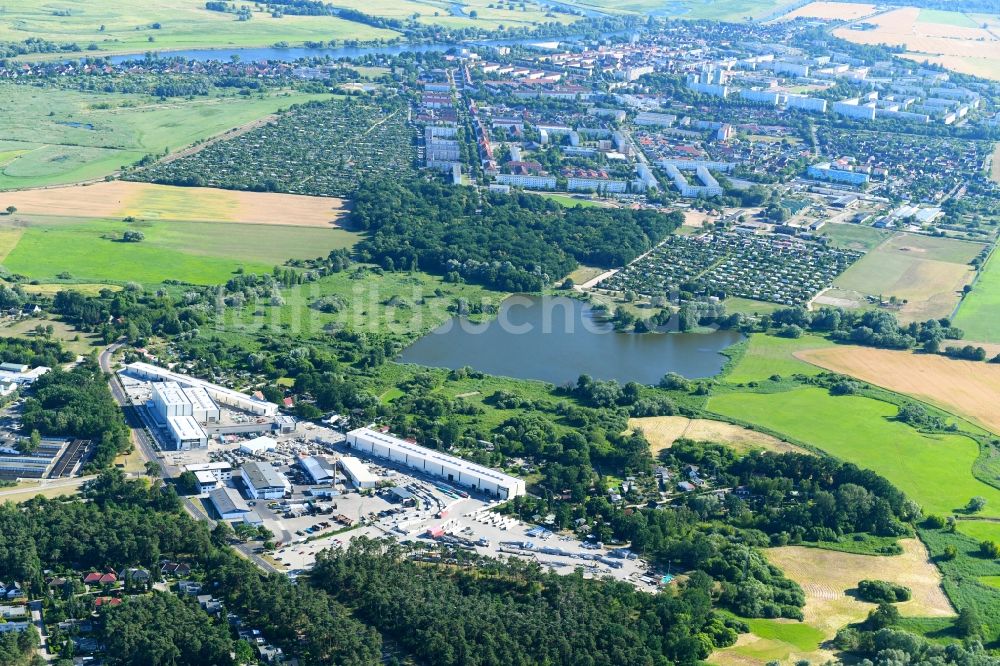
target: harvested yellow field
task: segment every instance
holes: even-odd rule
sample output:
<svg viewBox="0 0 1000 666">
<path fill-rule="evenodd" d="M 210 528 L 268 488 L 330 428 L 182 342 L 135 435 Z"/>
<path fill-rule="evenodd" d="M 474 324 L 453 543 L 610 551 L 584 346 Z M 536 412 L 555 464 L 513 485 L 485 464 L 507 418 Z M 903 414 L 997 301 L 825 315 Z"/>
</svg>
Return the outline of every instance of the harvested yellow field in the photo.
<svg viewBox="0 0 1000 666">
<path fill-rule="evenodd" d="M 808 18 L 828 20 L 854 20 L 874 13 L 876 9 L 875 5 L 864 3 L 849 3 L 818 1 L 806 5 L 784 15 L 781 19 L 788 20 L 799 18 Z"/>
<path fill-rule="evenodd" d="M 862 579 L 881 579 L 904 585 L 912 589 L 913 599 L 896 605 L 903 616 L 926 617 L 947 617 L 955 614 L 941 587 L 940 573 L 930 560 L 924 545 L 917 539 L 900 540 L 904 553 L 897 556 L 860 555 L 796 546 L 768 549 L 767 558 L 804 589 L 806 600 L 803 623 L 787 620 L 761 621 L 768 627 L 770 636 L 743 635 L 735 646 L 711 655 L 711 662 L 727 666 L 741 664 L 762 664 L 771 660 L 789 663 L 804 659 L 814 663 L 824 663 L 834 658 L 833 653 L 820 647 L 845 625 L 863 620 L 876 605 L 858 600 L 851 593 Z M 796 639 L 804 634 L 812 636 L 814 641 Z"/>
<path fill-rule="evenodd" d="M 705 419 L 691 419 L 681 416 L 650 417 L 632 418 L 628 421 L 630 430 L 641 429 L 647 440 L 654 455 L 669 447 L 679 439 L 688 439 L 698 441 L 710 441 L 726 444 L 739 451 L 748 451 L 754 449 L 763 449 L 771 451 L 809 453 L 799 447 L 766 434 L 724 422 Z"/>
<path fill-rule="evenodd" d="M 789 546 L 766 550 L 769 560 L 802 586 L 806 596 L 804 621 L 829 632 L 831 637 L 840 627 L 864 618 L 875 605 L 858 599 L 846 592 L 855 589 L 862 579 L 876 579 L 889 581 L 909 587 L 913 593 L 911 601 L 896 604 L 902 615 L 944 617 L 956 614 L 941 587 L 941 573 L 932 562 L 924 545 L 916 538 L 899 540 L 904 552 L 895 556 L 862 555 L 800 546 Z"/>
<path fill-rule="evenodd" d="M 123 288 L 121 285 L 115 285 L 99 283 L 46 283 L 30 284 L 21 284 L 22 290 L 28 294 L 41 295 L 51 297 L 61 291 L 70 291 L 80 293 L 86 296 L 98 296 L 102 290 L 119 291 Z"/>
<path fill-rule="evenodd" d="M 829 370 L 851 376 L 898 393 L 907 394 L 967 418 L 1000 435 L 1000 410 L 996 409 L 1000 401 L 1000 365 L 949 359 L 942 356 L 855 346 L 838 346 L 830 348 L 798 352 L 794 355 L 800 359 Z"/>
<path fill-rule="evenodd" d="M 10 227 L 8 228 L 0 228 L 0 262 L 4 261 L 10 253 L 17 245 L 23 234 L 23 228 L 17 227 Z"/>
<path fill-rule="evenodd" d="M 0 195 L 0 207 L 15 206 L 19 213 L 57 217 L 122 218 L 129 216 L 146 220 L 200 221 L 309 227 L 332 227 L 346 213 L 343 199 L 274 193 L 242 192 L 210 188 L 189 188 L 119 181 L 92 184 L 8 192 Z"/>
<path fill-rule="evenodd" d="M 921 9 L 906 7 L 886 12 L 865 20 L 861 23 L 875 25 L 874 29 L 863 30 L 844 27 L 834 31 L 835 36 L 860 44 L 883 44 L 906 47 L 908 53 L 904 56 L 919 61 L 928 60 L 941 63 L 958 71 L 1000 80 L 1000 38 L 996 32 L 984 28 L 950 24 L 943 22 L 919 21 Z"/>
</svg>

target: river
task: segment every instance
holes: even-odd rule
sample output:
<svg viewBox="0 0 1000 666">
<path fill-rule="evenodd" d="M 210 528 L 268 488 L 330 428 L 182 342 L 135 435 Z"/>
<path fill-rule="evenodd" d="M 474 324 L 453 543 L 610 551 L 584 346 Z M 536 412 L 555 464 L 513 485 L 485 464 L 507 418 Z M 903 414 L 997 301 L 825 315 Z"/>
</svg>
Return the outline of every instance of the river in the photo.
<svg viewBox="0 0 1000 666">
<path fill-rule="evenodd" d="M 610 323 L 600 319 L 587 303 L 564 297 L 515 296 L 503 301 L 496 319 L 484 324 L 474 324 L 463 318 L 456 317 L 423 337 L 403 351 L 398 361 L 434 367 L 455 368 L 466 366 L 494 375 L 546 381 L 558 385 L 575 381 L 582 373 L 601 380 L 635 381 L 644 384 L 656 384 L 666 372 L 675 372 L 692 379 L 713 376 L 721 370 L 726 360 L 721 351 L 743 339 L 736 331 L 716 331 L 705 333 L 655 333 L 639 334 L 616 332 Z"/>
</svg>

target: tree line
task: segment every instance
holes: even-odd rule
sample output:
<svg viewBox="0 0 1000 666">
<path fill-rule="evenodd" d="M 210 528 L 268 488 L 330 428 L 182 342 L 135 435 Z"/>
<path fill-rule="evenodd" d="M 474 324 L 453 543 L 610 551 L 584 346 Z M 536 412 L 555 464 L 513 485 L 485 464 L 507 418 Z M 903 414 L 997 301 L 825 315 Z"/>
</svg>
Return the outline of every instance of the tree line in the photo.
<svg viewBox="0 0 1000 666">
<path fill-rule="evenodd" d="M 535 291 L 572 271 L 580 263 L 602 267 L 623 266 L 682 224 L 683 218 L 679 213 L 662 214 L 657 212 L 575 207 L 566 209 L 542 197 L 526 194 L 481 194 L 473 188 L 447 186 L 441 183 L 417 178 L 404 181 L 371 180 L 362 184 L 356 194 L 351 219 L 355 227 L 369 233 L 356 249 L 361 260 L 381 264 L 385 269 L 424 270 L 454 281 L 469 280 L 497 290 L 528 292 Z"/>
</svg>

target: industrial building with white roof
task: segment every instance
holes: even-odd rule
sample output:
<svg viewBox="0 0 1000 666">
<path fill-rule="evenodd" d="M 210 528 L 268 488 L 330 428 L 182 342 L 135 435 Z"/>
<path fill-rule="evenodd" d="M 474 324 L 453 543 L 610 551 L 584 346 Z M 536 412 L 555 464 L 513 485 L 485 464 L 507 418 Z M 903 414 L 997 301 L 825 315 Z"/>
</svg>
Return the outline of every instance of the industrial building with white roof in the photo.
<svg viewBox="0 0 1000 666">
<path fill-rule="evenodd" d="M 243 393 L 193 377 L 181 374 L 150 364 L 142 362 L 135 362 L 127 365 L 126 369 L 129 374 L 153 382 L 175 382 L 184 388 L 199 388 L 204 390 L 209 397 L 217 403 L 225 405 L 257 415 L 272 417 L 278 413 L 278 404 L 256 399 Z"/>
<path fill-rule="evenodd" d="M 250 462 L 243 465 L 242 470 L 243 481 L 249 495 L 254 499 L 280 499 L 291 490 L 291 484 L 283 474 L 270 465 L 263 463 Z"/>
<path fill-rule="evenodd" d="M 354 487 L 359 489 L 374 488 L 377 484 L 378 479 L 364 464 L 360 459 L 349 456 L 345 456 L 340 458 L 338 462 L 340 467 L 343 471 Z"/>
<path fill-rule="evenodd" d="M 401 463 L 409 467 L 463 486 L 474 488 L 487 494 L 507 499 L 526 493 L 525 484 L 523 480 L 459 458 L 441 453 L 369 428 L 359 428 L 346 433 L 346 444 L 358 450 Z"/>
</svg>

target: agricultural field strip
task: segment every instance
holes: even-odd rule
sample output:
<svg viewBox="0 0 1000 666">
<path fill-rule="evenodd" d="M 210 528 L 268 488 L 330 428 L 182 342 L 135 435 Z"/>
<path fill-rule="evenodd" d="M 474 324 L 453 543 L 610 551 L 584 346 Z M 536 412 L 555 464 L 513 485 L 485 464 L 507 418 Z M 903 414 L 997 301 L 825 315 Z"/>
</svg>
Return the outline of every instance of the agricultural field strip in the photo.
<svg viewBox="0 0 1000 666">
<path fill-rule="evenodd" d="M 971 420 L 1000 436 L 1000 412 L 995 408 L 1000 402 L 1000 366 L 971 361 L 951 359 L 941 356 L 863 347 L 840 346 L 826 349 L 794 352 L 795 357 L 824 369 L 850 376 L 900 394 L 909 395 Z"/>
<path fill-rule="evenodd" d="M 1000 517 L 1000 491 L 973 476 L 973 466 L 980 454 L 978 443 L 965 435 L 951 434 L 925 434 L 904 423 L 892 420 L 898 411 L 897 406 L 874 399 L 858 396 L 833 397 L 824 389 L 805 387 L 777 393 L 728 393 L 710 397 L 707 408 L 709 412 L 757 424 L 811 445 L 833 456 L 875 470 L 923 505 L 926 512 L 948 514 L 961 510 L 972 496 L 985 496 L 989 503 L 984 515 Z"/>
<path fill-rule="evenodd" d="M 102 182 L 82 186 L 57 186 L 41 189 L 32 189 L 0 194 L 1 207 L 12 205 L 17 208 L 18 215 L 87 219 L 132 217 L 138 221 L 153 220 L 169 220 L 177 222 L 206 222 L 271 225 L 297 227 L 333 228 L 346 211 L 346 202 L 333 198 L 298 195 L 168 186 L 122 181 Z"/>
</svg>

